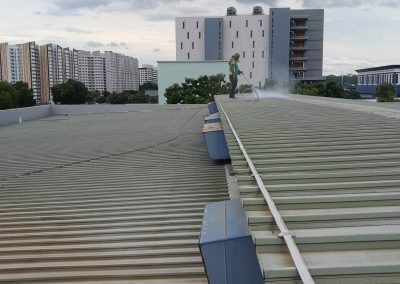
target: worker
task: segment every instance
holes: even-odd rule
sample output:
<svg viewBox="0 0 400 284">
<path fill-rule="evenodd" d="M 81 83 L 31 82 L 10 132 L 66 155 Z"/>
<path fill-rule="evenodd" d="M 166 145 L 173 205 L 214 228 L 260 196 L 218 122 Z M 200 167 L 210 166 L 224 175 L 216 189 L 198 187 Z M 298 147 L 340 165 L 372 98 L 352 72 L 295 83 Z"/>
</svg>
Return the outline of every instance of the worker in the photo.
<svg viewBox="0 0 400 284">
<path fill-rule="evenodd" d="M 231 84 L 229 96 L 231 98 L 235 98 L 235 94 L 238 82 L 238 74 L 242 74 L 243 72 L 239 70 L 237 61 L 238 63 L 240 56 L 238 53 L 235 53 L 231 58 L 229 62 L 229 77 Z"/>
</svg>

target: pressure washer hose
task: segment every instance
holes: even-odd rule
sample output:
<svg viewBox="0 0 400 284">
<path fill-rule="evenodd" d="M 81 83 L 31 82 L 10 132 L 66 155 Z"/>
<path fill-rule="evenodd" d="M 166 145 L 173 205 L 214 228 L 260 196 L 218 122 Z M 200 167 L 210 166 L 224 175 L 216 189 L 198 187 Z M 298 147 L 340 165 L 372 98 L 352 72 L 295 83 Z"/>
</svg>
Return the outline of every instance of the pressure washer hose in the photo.
<svg viewBox="0 0 400 284">
<path fill-rule="evenodd" d="M 249 79 L 245 76 L 243 72 L 241 72 L 240 75 L 242 75 L 248 83 L 252 88 L 252 92 L 256 94 L 258 101 L 260 98 L 260 97 L 256 90 L 255 86 L 253 86 Z"/>
</svg>

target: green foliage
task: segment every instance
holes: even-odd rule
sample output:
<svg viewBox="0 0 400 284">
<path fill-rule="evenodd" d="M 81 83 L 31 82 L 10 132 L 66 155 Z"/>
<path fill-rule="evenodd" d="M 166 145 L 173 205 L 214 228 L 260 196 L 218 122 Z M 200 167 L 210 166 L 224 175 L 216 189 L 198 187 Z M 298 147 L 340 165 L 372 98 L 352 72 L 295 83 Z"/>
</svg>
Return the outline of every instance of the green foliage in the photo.
<svg viewBox="0 0 400 284">
<path fill-rule="evenodd" d="M 220 94 L 225 94 L 229 92 L 228 87 L 224 79 L 225 75 L 223 74 L 216 74 L 218 75 L 204 76 L 200 76 L 198 79 L 186 78 L 184 83 L 180 84 L 175 84 L 167 88 L 164 95 L 167 99 L 167 104 L 175 104 L 179 103 L 184 104 L 204 104 L 210 102 L 214 100 L 214 96 Z"/>
<path fill-rule="evenodd" d="M 13 108 L 27 107 L 34 106 L 36 103 L 33 97 L 33 91 L 29 87 L 27 83 L 20 81 L 14 84 L 3 81 L 0 84 L 0 108 L 1 110 Z"/>
<path fill-rule="evenodd" d="M 33 97 L 33 90 L 29 87 L 28 83 L 21 81 L 19 81 L 14 84 L 14 86 L 17 92 L 17 107 L 29 107 L 33 106 L 37 103 L 36 102 Z"/>
<path fill-rule="evenodd" d="M 139 93 L 135 94 L 130 94 L 128 97 L 128 103 L 133 104 L 146 104 L 150 103 L 150 98 L 149 96 L 142 93 Z"/>
<path fill-rule="evenodd" d="M 339 83 L 332 81 L 328 81 L 326 85 L 326 96 L 329 97 L 339 98 L 343 98 L 345 97 L 343 88 Z"/>
<path fill-rule="evenodd" d="M 82 104 L 86 102 L 89 92 L 84 83 L 77 81 L 73 80 L 69 80 L 65 83 L 53 86 L 51 90 L 52 90 L 53 99 L 55 103 L 68 104 Z"/>
<path fill-rule="evenodd" d="M 341 84 L 343 79 L 343 85 L 347 87 L 347 85 L 353 86 L 357 85 L 358 79 L 357 75 L 350 74 L 346 74 L 348 75 L 341 76 L 330 75 L 326 77 L 326 81 L 329 82 L 335 82 Z"/>
<path fill-rule="evenodd" d="M 150 96 L 149 99 L 149 103 L 154 104 L 158 104 L 159 100 L 158 102 L 158 96 L 156 97 L 154 96 Z"/>
<path fill-rule="evenodd" d="M 243 84 L 239 86 L 238 89 L 239 93 L 252 93 L 252 85 L 247 84 Z"/>
<path fill-rule="evenodd" d="M 392 84 L 386 83 L 379 85 L 375 92 L 375 96 L 377 97 L 377 101 L 380 102 L 394 102 L 397 95 L 396 89 L 395 88 Z"/>
<path fill-rule="evenodd" d="M 297 84 L 295 88 L 295 92 L 302 95 L 313 96 L 323 96 L 324 94 L 324 87 L 323 83 L 317 82 L 315 83 L 301 83 Z"/>
<path fill-rule="evenodd" d="M 86 102 L 89 104 L 93 104 L 97 103 L 100 97 L 102 96 L 100 92 L 98 91 L 89 91 L 86 97 Z"/>
<path fill-rule="evenodd" d="M 4 81 L 0 81 L 0 110 L 8 109 L 18 107 L 17 91 L 13 84 Z"/>
<path fill-rule="evenodd" d="M 113 92 L 113 93 L 109 95 L 108 100 L 109 103 L 112 104 L 127 104 L 128 102 L 129 93 L 125 92 L 119 94 L 115 92 Z"/>
</svg>

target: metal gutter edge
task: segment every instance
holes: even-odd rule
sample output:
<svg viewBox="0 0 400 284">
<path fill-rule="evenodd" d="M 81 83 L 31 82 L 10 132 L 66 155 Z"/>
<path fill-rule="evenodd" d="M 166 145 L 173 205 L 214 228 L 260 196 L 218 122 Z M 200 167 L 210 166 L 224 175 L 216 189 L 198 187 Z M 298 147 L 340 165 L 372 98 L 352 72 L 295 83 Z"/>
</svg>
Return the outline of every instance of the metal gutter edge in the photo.
<svg viewBox="0 0 400 284">
<path fill-rule="evenodd" d="M 216 97 L 216 101 L 224 114 L 230 127 L 233 134 L 251 170 L 252 174 L 256 180 L 257 184 L 263 195 L 268 205 L 272 215 L 280 231 L 279 237 L 283 237 L 293 260 L 297 270 L 304 284 L 313 284 L 315 283 L 307 267 L 294 239 L 292 233 L 288 229 L 280 213 L 279 212 L 273 199 L 263 182 L 262 179 L 243 145 L 239 136 L 235 130 L 227 114 L 219 101 Z"/>
</svg>

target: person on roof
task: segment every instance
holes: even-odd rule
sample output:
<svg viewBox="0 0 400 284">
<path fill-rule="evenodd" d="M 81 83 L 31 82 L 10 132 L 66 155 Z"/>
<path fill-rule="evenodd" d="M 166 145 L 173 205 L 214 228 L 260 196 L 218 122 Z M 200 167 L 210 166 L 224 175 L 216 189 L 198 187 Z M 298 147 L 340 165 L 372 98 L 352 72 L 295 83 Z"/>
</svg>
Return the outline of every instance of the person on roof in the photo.
<svg viewBox="0 0 400 284">
<path fill-rule="evenodd" d="M 236 86 L 237 88 L 238 80 L 238 74 L 242 74 L 243 72 L 239 70 L 237 61 L 238 63 L 240 56 L 238 53 L 235 53 L 231 58 L 229 62 L 229 77 L 231 84 L 229 96 L 231 98 L 235 98 Z"/>
</svg>

